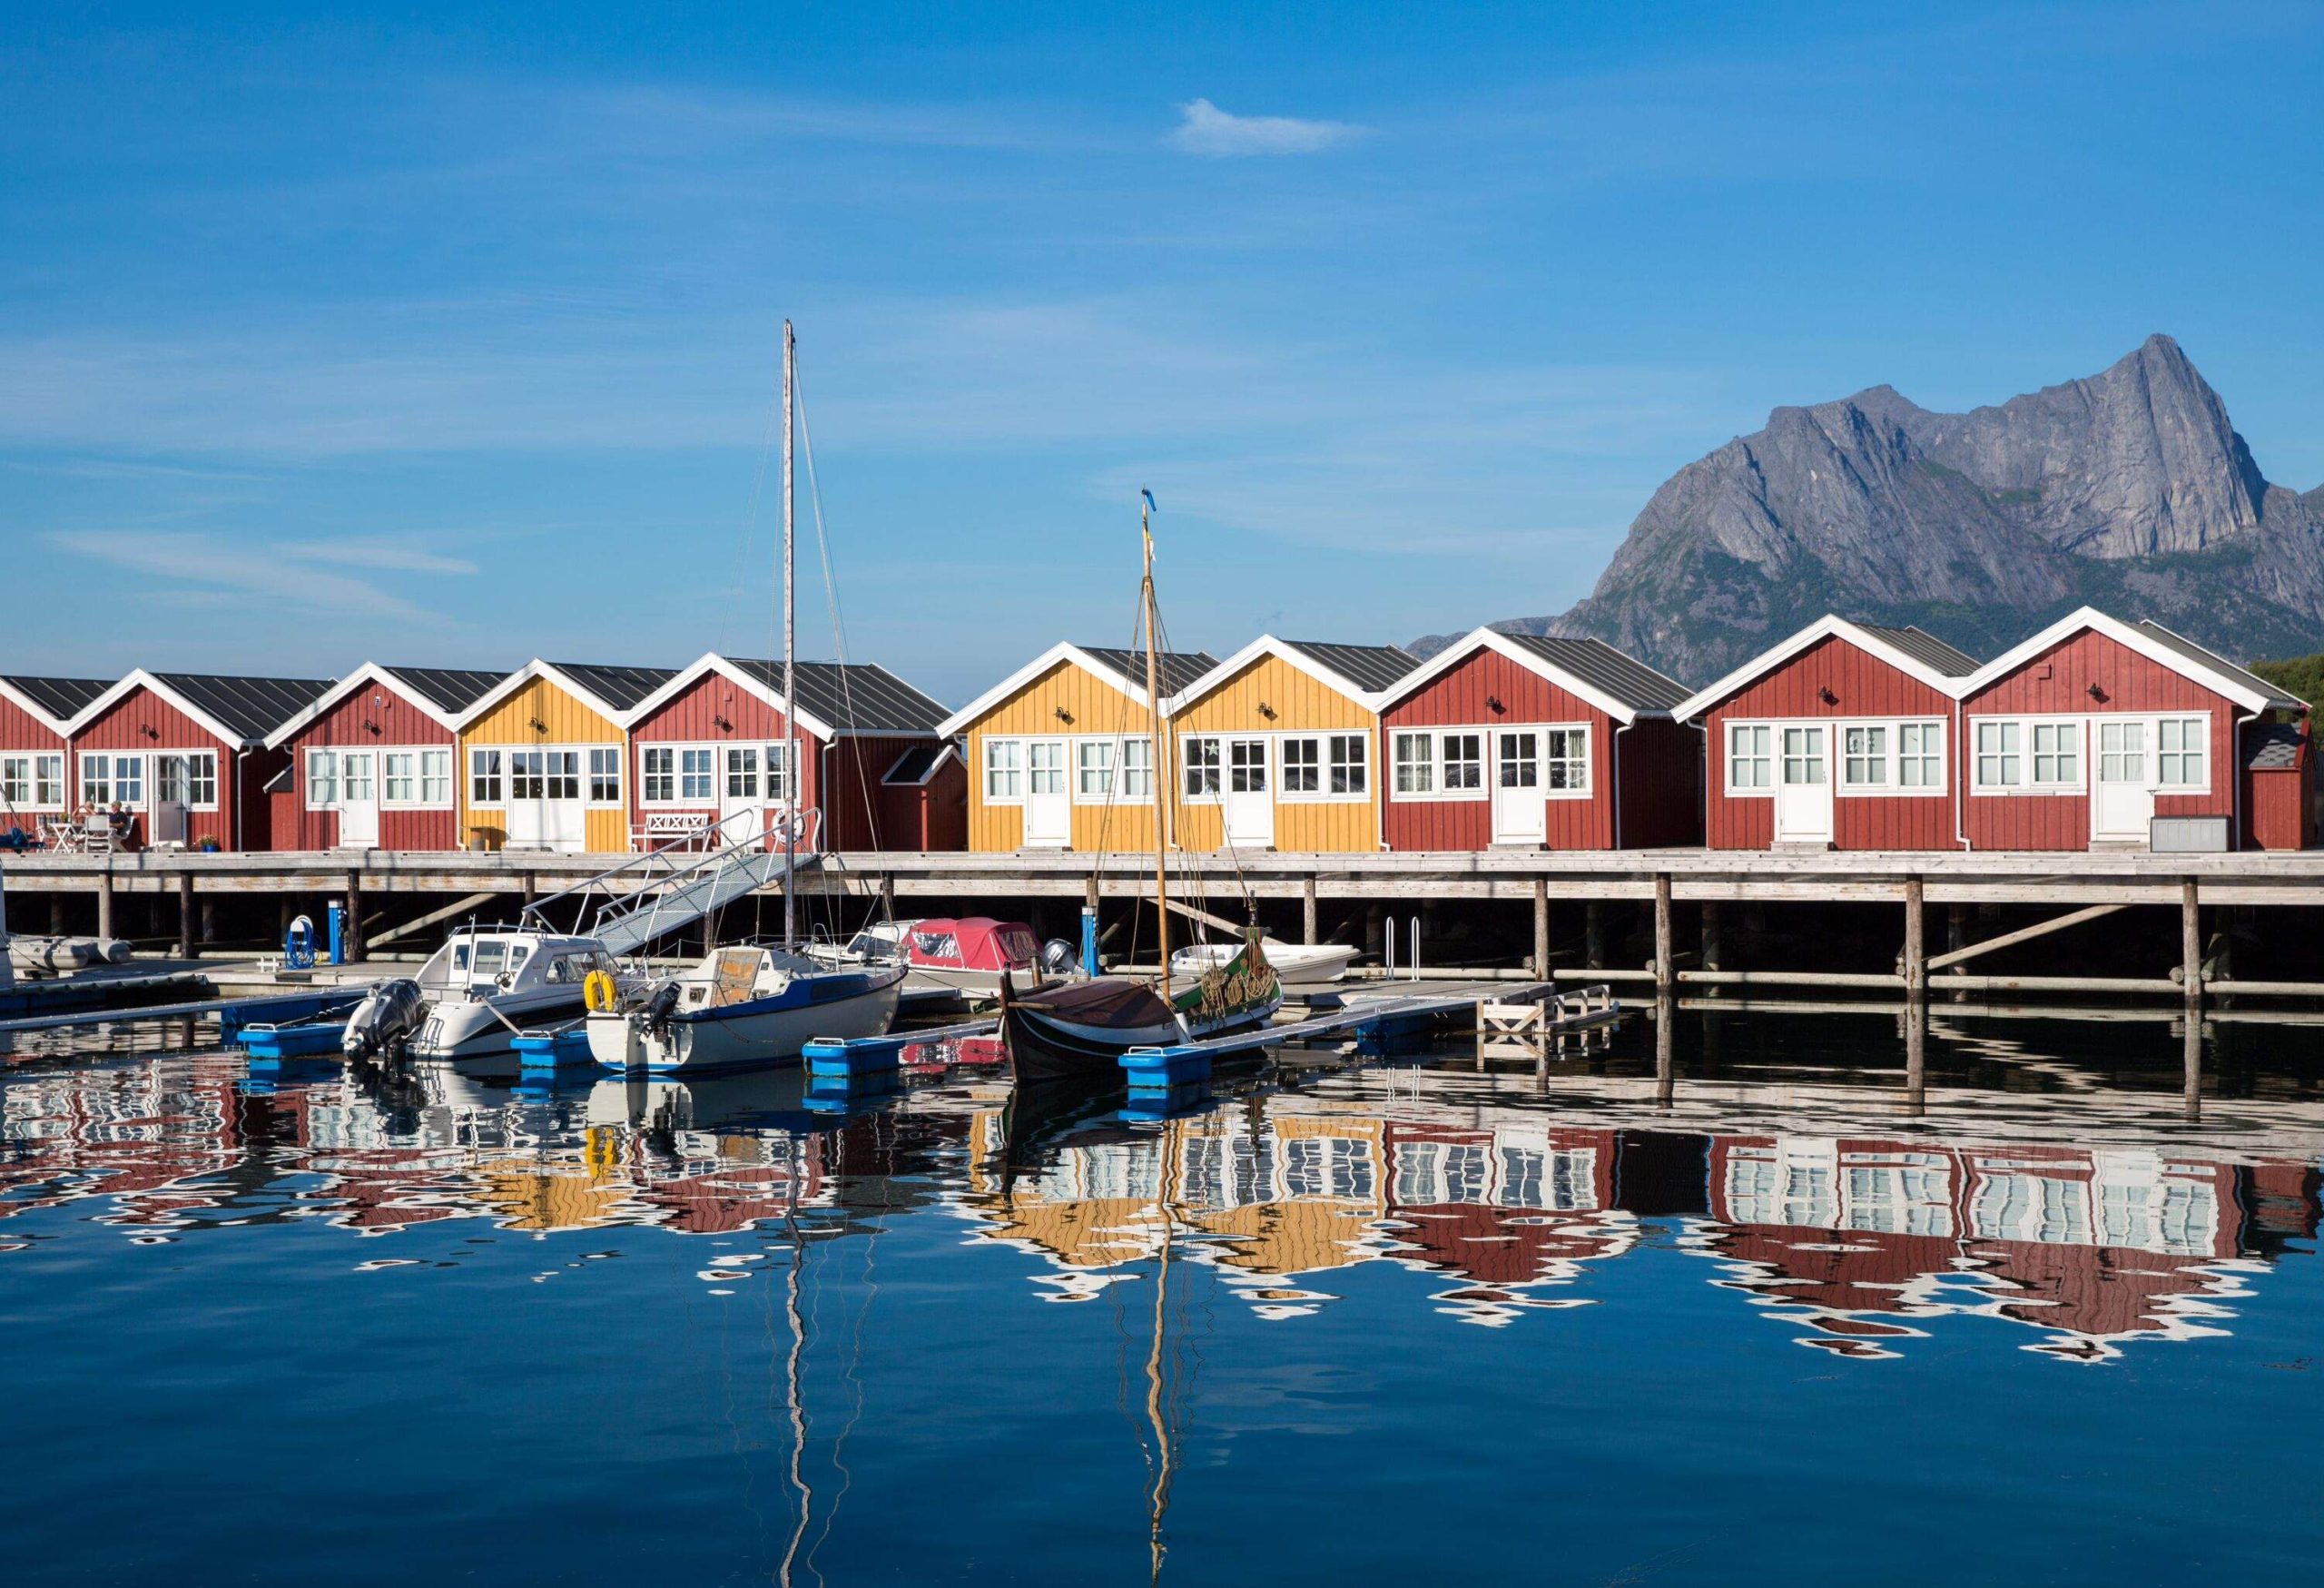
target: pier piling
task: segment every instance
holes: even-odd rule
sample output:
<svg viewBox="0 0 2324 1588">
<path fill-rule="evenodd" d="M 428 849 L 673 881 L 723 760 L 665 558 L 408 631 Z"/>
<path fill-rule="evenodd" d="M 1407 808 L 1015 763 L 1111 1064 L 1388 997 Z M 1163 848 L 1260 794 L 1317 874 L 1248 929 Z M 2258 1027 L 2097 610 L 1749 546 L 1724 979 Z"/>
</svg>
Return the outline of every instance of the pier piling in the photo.
<svg viewBox="0 0 2324 1588">
<path fill-rule="evenodd" d="M 1592 898 L 1585 902 L 1585 968 L 1593 971 L 1605 970 L 1605 952 L 1602 906 L 1599 900 Z"/>
<path fill-rule="evenodd" d="M 1319 943 L 1320 936 L 1317 878 L 1312 873 L 1303 879 L 1302 893 L 1303 925 L 1304 942 L 1311 945 Z M 1093 896 L 1098 887 L 1094 876 L 1090 883 Z"/>
<path fill-rule="evenodd" d="M 1904 885 L 1905 920 L 1903 970 L 1906 998 L 1909 1004 L 1922 1004 L 1926 999 L 1928 969 L 1925 938 L 1924 880 L 1916 875 L 1906 877 Z"/>
<path fill-rule="evenodd" d="M 2198 1023 L 2202 998 L 2201 942 L 2197 883 L 2190 877 L 2181 883 L 2181 953 L 2183 1001 L 2191 1026 Z"/>
<path fill-rule="evenodd" d="M 1546 980 L 1551 976 L 1550 961 L 1550 916 L 1548 880 L 1537 877 L 1533 885 L 1533 945 L 1532 968 L 1534 976 Z"/>
<path fill-rule="evenodd" d="M 189 959 L 194 956 L 194 889 L 192 873 L 181 873 L 177 880 L 177 956 L 182 959 Z"/>
<path fill-rule="evenodd" d="M 1671 879 L 1668 873 L 1658 873 L 1654 879 L 1653 919 L 1654 930 L 1654 971 L 1658 991 L 1666 993 L 1674 987 L 1676 970 L 1674 959 L 1671 907 Z"/>
<path fill-rule="evenodd" d="M 365 959 L 364 950 L 361 873 L 350 871 L 347 873 L 345 881 L 346 921 L 345 934 L 345 955 L 348 962 L 360 962 Z"/>
</svg>

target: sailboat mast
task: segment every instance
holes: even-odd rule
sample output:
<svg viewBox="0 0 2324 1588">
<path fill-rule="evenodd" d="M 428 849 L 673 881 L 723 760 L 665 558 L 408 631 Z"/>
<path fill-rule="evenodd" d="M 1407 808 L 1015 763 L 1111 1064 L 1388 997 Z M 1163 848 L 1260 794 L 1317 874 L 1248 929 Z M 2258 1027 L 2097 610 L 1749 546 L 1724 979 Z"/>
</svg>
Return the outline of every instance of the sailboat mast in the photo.
<svg viewBox="0 0 2324 1588">
<path fill-rule="evenodd" d="M 1158 921 L 1158 942 L 1162 993 L 1167 1001 L 1171 992 L 1169 908 L 1167 896 L 1163 820 L 1167 764 L 1165 759 L 1158 658 L 1157 651 L 1157 606 L 1153 572 L 1153 545 L 1150 528 L 1150 499 L 1141 502 L 1141 529 L 1144 564 L 1142 595 L 1154 785 L 1156 899 Z"/>
<path fill-rule="evenodd" d="M 795 705 L 795 645 L 794 549 L 795 511 L 793 469 L 795 380 L 795 333 L 787 317 L 783 328 L 783 366 L 782 476 L 783 515 L 783 711 L 784 721 L 784 763 L 785 799 L 780 814 L 783 824 L 784 863 L 783 889 L 784 947 L 787 952 L 796 945 L 794 883 L 800 798 Z"/>
</svg>

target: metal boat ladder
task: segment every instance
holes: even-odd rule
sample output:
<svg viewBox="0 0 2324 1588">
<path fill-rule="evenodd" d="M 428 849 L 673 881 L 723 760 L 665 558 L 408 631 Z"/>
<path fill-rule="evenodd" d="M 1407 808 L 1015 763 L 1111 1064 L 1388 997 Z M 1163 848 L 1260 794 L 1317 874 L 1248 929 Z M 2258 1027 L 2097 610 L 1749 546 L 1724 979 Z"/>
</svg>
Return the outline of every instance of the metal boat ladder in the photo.
<svg viewBox="0 0 2324 1588">
<path fill-rule="evenodd" d="M 560 905 L 569 907 L 579 921 L 577 934 L 593 937 L 615 957 L 632 957 L 661 937 L 680 931 L 738 898 L 780 883 L 785 860 L 781 847 L 769 848 L 770 836 L 760 810 L 739 811 L 525 907 L 524 918 L 543 931 L 560 932 L 549 917 Z M 775 819 L 800 821 L 795 870 L 802 873 L 820 863 L 817 810 Z"/>
</svg>

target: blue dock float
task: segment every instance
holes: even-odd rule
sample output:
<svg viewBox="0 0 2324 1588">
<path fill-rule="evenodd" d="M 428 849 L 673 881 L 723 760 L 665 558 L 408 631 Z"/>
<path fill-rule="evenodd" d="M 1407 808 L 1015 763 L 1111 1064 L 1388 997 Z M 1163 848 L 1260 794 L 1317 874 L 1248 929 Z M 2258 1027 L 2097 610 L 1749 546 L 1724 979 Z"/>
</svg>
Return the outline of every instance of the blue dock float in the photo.
<svg viewBox="0 0 2324 1588">
<path fill-rule="evenodd" d="M 894 1075 L 899 1071 L 907 1039 L 901 1035 L 849 1039 L 815 1038 L 807 1043 L 802 1052 L 810 1077 L 818 1079 L 850 1079 L 880 1075 Z"/>
<path fill-rule="evenodd" d="M 578 1021 L 557 1027 L 525 1031 L 513 1039 L 512 1046 L 517 1057 L 521 1072 L 531 1075 L 594 1063 L 586 1031 Z"/>
<path fill-rule="evenodd" d="M 1215 1095 L 1207 1081 L 1198 1081 L 1167 1089 L 1132 1089 L 1117 1118 L 1126 1123 L 1157 1123 L 1205 1110 L 1213 1102 Z"/>
<path fill-rule="evenodd" d="M 233 1046 L 245 1032 L 254 1030 L 308 1030 L 308 1022 L 323 1014 L 350 1010 L 368 994 L 369 988 L 332 989 L 315 991 L 260 997 L 233 1002 L 220 1008 L 217 1014 L 222 1042 Z M 336 1048 L 340 1028 L 333 1028 L 331 1047 Z"/>
<path fill-rule="evenodd" d="M 288 1059 L 335 1056 L 340 1053 L 344 1022 L 318 1021 L 281 1024 L 261 1023 L 241 1026 L 232 1041 L 238 1040 L 253 1063 L 278 1063 Z"/>
<path fill-rule="evenodd" d="M 805 1110 L 826 1121 L 832 1116 L 869 1112 L 901 1093 L 904 1085 L 900 1067 L 891 1066 L 886 1069 L 852 1071 L 810 1071 L 803 1100 Z"/>
<path fill-rule="evenodd" d="M 1135 1047 L 1123 1053 L 1118 1061 L 1133 1092 L 1165 1091 L 1209 1081 L 1212 1066 L 1212 1051 L 1198 1043 L 1160 1047 Z"/>
</svg>

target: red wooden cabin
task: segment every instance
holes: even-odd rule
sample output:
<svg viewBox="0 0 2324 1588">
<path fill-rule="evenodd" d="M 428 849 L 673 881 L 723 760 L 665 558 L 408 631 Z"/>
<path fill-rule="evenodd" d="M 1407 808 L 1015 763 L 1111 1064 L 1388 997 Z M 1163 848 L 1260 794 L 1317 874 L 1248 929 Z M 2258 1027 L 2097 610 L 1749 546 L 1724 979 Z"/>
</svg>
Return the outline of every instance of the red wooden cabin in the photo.
<svg viewBox="0 0 2324 1588">
<path fill-rule="evenodd" d="M 509 676 L 507 671 L 390 666 L 366 663 L 268 735 L 267 747 L 288 758 L 269 785 L 271 846 L 277 850 L 369 849 L 448 852 L 461 847 L 457 783 L 458 724 L 467 711 Z"/>
<path fill-rule="evenodd" d="M 2127 623 L 2085 607 L 1978 669 L 1963 700 L 1965 725 L 1959 759 L 1968 845 L 1980 850 L 2079 850 L 2113 846 L 2173 849 L 2305 848 L 2314 841 L 2309 706 L 2280 688 L 2152 622 Z"/>
<path fill-rule="evenodd" d="M 67 816 L 70 793 L 70 728 L 73 718 L 112 686 L 110 681 L 20 675 L 0 676 L 0 835 L 15 829 L 30 841 Z"/>
<path fill-rule="evenodd" d="M 74 802 L 103 811 L 119 804 L 127 814 L 132 843 L 202 846 L 209 842 L 228 852 L 269 848 L 271 811 L 266 787 L 286 763 L 285 752 L 267 747 L 266 740 L 282 723 L 304 710 L 335 681 L 155 673 L 138 668 L 88 704 L 72 722 Z"/>
<path fill-rule="evenodd" d="M 1396 851 L 1474 851 L 1500 845 L 1563 850 L 1679 846 L 1700 843 L 1700 735 L 1673 715 L 1685 687 L 1601 641 L 1504 634 L 1482 627 L 1465 636 L 1381 695 L 1382 764 L 1387 770 L 1383 820 L 1384 847 Z"/>
<path fill-rule="evenodd" d="M 801 774 L 796 796 L 810 846 L 829 850 L 959 850 L 966 842 L 966 776 L 960 756 L 937 728 L 948 714 L 941 705 L 877 665 L 809 662 L 794 666 Z M 710 655 L 684 668 L 637 705 L 629 721 L 633 832 L 640 844 L 655 843 L 689 826 L 755 810 L 773 832 L 773 814 L 793 804 L 786 766 L 782 664 Z"/>
<path fill-rule="evenodd" d="M 1675 715 L 1705 727 L 1705 839 L 1711 849 L 1817 848 L 1852 851 L 1943 850 L 1960 847 L 1954 764 L 1959 698 L 1977 665 L 1974 658 L 1916 628 L 1878 627 L 1827 616 L 1678 705 Z"/>
</svg>

